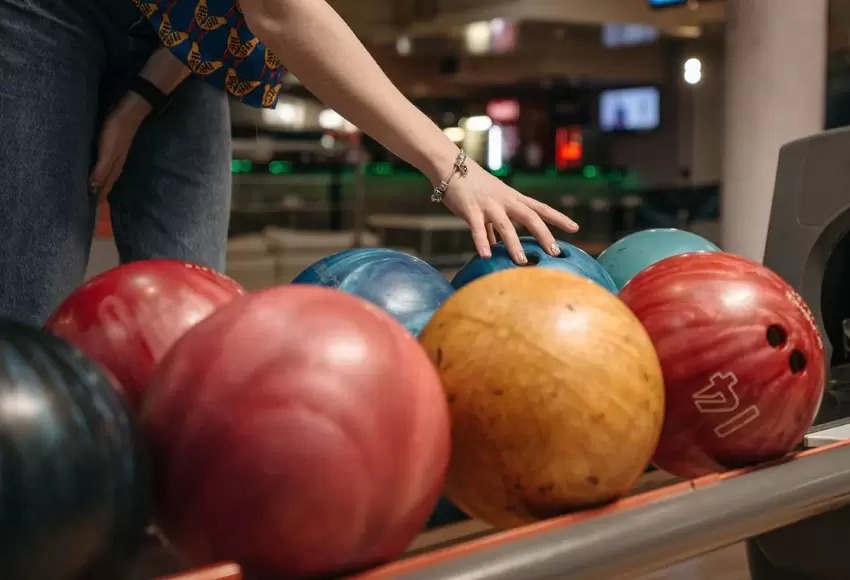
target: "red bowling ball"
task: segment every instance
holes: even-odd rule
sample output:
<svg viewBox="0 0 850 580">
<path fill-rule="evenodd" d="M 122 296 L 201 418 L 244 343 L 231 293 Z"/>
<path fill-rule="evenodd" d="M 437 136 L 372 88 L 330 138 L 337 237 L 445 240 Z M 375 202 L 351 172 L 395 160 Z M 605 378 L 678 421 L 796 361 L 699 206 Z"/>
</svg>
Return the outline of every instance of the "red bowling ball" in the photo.
<svg viewBox="0 0 850 580">
<path fill-rule="evenodd" d="M 821 338 L 811 312 L 798 293 L 772 271 L 752 261 L 724 252 L 679 255 L 662 261 L 639 274 L 621 290 L 620 298 L 635 312 L 650 334 L 662 365 L 667 394 L 665 424 L 653 461 L 657 467 L 682 477 L 690 478 L 782 457 L 798 445 L 814 419 L 824 391 L 825 361 Z"/>
<path fill-rule="evenodd" d="M 177 339 L 193 326 L 236 297 L 246 293 L 235 281 L 208 268 L 176 260 L 157 259 L 135 262 L 114 268 L 97 276 L 77 289 L 63 301 L 46 324 L 48 330 L 72 343 L 107 370 L 117 379 L 131 404 L 138 406 L 143 388 L 155 366 Z"/>
<path fill-rule="evenodd" d="M 435 368 L 415 338 L 390 316 L 364 300 L 336 290 L 306 285 L 290 285 L 239 298 L 188 332 L 164 359 L 148 386 L 140 420 L 151 446 L 156 476 L 155 489 L 162 527 L 174 546 L 195 565 L 236 560 L 251 577 L 335 577 L 398 557 L 423 527 L 440 495 L 449 458 L 449 428 L 447 403 Z"/>
</svg>

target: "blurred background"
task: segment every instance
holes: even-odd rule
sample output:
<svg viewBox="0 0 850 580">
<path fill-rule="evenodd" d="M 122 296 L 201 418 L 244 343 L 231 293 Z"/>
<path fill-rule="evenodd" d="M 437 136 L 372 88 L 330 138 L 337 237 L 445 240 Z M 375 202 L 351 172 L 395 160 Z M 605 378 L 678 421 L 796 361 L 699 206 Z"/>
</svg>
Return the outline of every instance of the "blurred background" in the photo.
<svg viewBox="0 0 850 580">
<path fill-rule="evenodd" d="M 763 205 L 754 227 L 765 229 L 778 146 L 788 138 L 850 123 L 850 2 L 846 0 L 761 0 L 680 2 L 675 0 L 341 0 L 332 2 L 396 84 L 475 160 L 515 187 L 566 212 L 582 225 L 581 233 L 567 239 L 595 255 L 621 235 L 640 228 L 673 227 L 692 230 L 720 244 L 730 244 L 720 217 L 750 211 L 753 203 Z M 288 281 L 304 267 L 333 251 L 357 245 L 380 245 L 406 250 L 449 272 L 469 258 L 472 248 L 465 224 L 431 201 L 428 181 L 311 96 L 291 75 L 276 110 L 260 111 L 232 104 L 234 194 L 228 272 L 251 289 Z M 757 195 L 756 202 L 733 202 L 743 195 Z"/>
</svg>

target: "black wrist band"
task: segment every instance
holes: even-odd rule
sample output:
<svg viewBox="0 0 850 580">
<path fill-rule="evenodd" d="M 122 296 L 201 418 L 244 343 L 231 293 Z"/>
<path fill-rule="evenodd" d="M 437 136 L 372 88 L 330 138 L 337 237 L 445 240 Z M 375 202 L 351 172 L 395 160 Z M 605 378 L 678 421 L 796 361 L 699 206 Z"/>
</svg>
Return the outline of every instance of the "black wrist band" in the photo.
<svg viewBox="0 0 850 580">
<path fill-rule="evenodd" d="M 170 97 L 151 82 L 140 76 L 136 76 L 131 83 L 128 90 L 137 94 L 150 104 L 154 113 L 159 113 L 170 103 Z"/>
</svg>

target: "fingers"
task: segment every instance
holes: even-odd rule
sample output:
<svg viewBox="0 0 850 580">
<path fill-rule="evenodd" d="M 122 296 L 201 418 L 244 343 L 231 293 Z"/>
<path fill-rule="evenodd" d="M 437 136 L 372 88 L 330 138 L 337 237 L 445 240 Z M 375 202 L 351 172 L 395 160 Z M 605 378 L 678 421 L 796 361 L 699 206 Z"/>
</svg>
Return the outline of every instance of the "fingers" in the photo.
<svg viewBox="0 0 850 580">
<path fill-rule="evenodd" d="M 119 179 L 123 170 L 125 158 L 118 159 L 112 167 L 111 171 L 104 185 L 101 190 L 100 194 L 104 200 L 108 196 L 117 180 Z"/>
<path fill-rule="evenodd" d="M 542 248 L 551 256 L 557 256 L 561 254 L 561 250 L 555 238 L 548 227 L 537 213 L 522 203 L 516 202 L 509 210 L 510 216 L 524 226 L 536 239 Z"/>
<path fill-rule="evenodd" d="M 106 199 L 115 183 L 120 176 L 125 163 L 129 146 L 121 146 L 108 130 L 101 135 L 98 146 L 98 158 L 94 168 L 91 173 L 89 180 L 91 190 L 96 193 L 101 201 Z"/>
<path fill-rule="evenodd" d="M 487 230 L 488 241 L 491 246 L 496 245 L 498 242 L 492 223 L 488 223 L 486 226 Z"/>
<path fill-rule="evenodd" d="M 518 235 L 514 226 L 511 220 L 502 208 L 495 209 L 488 215 L 495 231 L 504 243 L 512 259 L 516 264 L 523 265 L 527 264 L 527 259 Z"/>
<path fill-rule="evenodd" d="M 119 178 L 123 170 L 126 156 L 122 156 L 111 159 L 111 163 L 107 169 L 103 169 L 99 172 L 93 172 L 90 181 L 92 189 L 97 193 L 99 199 L 102 201 L 106 199 L 111 191 L 115 183 Z M 102 167 L 107 167 L 106 162 Z"/>
<path fill-rule="evenodd" d="M 99 195 L 104 195 L 103 190 L 104 186 L 108 181 L 112 173 L 113 166 L 116 161 L 115 157 L 108 155 L 101 155 L 90 175 L 89 180 L 89 185 L 91 190 Z"/>
<path fill-rule="evenodd" d="M 567 233 L 576 233 L 579 229 L 578 224 L 564 214 L 560 212 L 548 205 L 532 198 L 525 196 L 520 196 L 520 202 L 538 214 L 543 221 Z"/>
<path fill-rule="evenodd" d="M 492 254 L 490 247 L 488 228 L 485 224 L 485 218 L 483 212 L 479 209 L 471 212 L 467 218 L 467 223 L 470 228 L 473 241 L 476 251 L 481 258 L 489 258 Z"/>
</svg>

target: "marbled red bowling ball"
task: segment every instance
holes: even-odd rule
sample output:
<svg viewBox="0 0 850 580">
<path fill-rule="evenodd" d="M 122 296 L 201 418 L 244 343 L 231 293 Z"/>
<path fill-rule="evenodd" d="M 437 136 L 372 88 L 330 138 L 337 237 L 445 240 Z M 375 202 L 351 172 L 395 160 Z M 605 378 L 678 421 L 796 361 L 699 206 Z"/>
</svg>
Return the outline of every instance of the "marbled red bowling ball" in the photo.
<svg viewBox="0 0 850 580">
<path fill-rule="evenodd" d="M 380 308 L 350 294 L 317 286 L 291 285 L 241 297 L 189 331 L 163 360 L 150 383 L 140 417 L 155 459 L 157 501 L 163 528 L 175 546 L 195 564 L 236 560 L 251 576 L 277 578 L 330 577 L 397 558 L 425 524 L 441 492 L 449 458 L 449 429 L 447 404 L 437 372 L 417 340 Z"/>
<path fill-rule="evenodd" d="M 801 440 L 814 419 L 824 391 L 825 361 L 821 338 L 809 308 L 795 290 L 772 271 L 759 264 L 728 253 L 685 254 L 663 260 L 637 275 L 623 289 L 619 297 L 630 306 L 649 332 L 661 361 L 666 387 L 666 415 L 661 439 L 653 460 L 657 467 L 680 476 L 689 478 L 781 457 L 793 449 Z"/>
<path fill-rule="evenodd" d="M 135 262 L 114 268 L 101 274 L 79 287 L 63 301 L 45 325 L 48 330 L 72 343 L 107 370 L 117 379 L 132 405 L 138 406 L 143 388 L 155 366 L 177 339 L 193 326 L 236 297 L 246 293 L 235 281 L 208 268 L 177 260 L 156 259 Z"/>
</svg>

